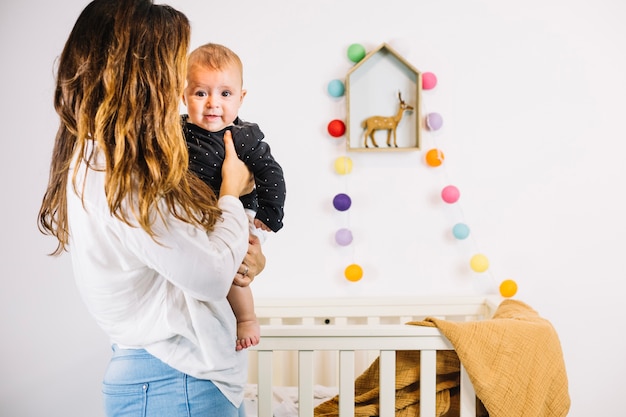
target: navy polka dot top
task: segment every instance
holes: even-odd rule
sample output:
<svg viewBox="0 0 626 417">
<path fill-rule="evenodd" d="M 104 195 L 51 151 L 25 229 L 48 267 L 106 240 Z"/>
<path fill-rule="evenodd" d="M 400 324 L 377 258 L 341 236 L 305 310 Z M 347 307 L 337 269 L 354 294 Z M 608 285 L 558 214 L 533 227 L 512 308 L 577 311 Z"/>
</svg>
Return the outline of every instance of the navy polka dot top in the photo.
<svg viewBox="0 0 626 417">
<path fill-rule="evenodd" d="M 275 233 L 283 227 L 284 207 L 286 195 L 286 188 L 282 168 L 272 155 L 269 144 L 263 141 L 264 135 L 257 124 L 243 121 L 237 117 L 233 125 L 218 132 L 210 132 L 198 126 L 188 122 L 188 115 L 182 115 L 183 128 L 189 153 L 189 169 L 212 188 L 218 196 L 222 179 L 221 170 L 225 155 L 223 136 L 226 129 L 231 130 L 236 151 L 238 156 L 249 168 L 254 175 L 255 181 L 255 188 L 250 194 L 240 197 L 244 207 L 256 211 L 256 218 L 269 227 Z"/>
</svg>

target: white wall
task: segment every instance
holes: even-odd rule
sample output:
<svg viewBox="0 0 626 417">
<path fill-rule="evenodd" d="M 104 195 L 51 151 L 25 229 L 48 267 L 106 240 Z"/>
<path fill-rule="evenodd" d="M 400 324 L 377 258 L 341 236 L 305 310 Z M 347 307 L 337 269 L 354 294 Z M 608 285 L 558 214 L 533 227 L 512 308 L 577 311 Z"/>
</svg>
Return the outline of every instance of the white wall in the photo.
<svg viewBox="0 0 626 417">
<path fill-rule="evenodd" d="M 245 64 L 245 82 L 249 92 L 240 116 L 261 125 L 286 173 L 288 189 L 285 228 L 267 243 L 268 266 L 254 284 L 256 296 L 349 296 L 387 294 L 481 293 L 495 288 L 502 279 L 513 278 L 519 285 L 517 298 L 530 304 L 555 325 L 562 343 L 569 375 L 573 417 L 615 413 L 622 409 L 621 381 L 626 370 L 621 283 L 625 275 L 626 204 L 622 194 L 625 186 L 626 115 L 626 5 L 620 0 L 532 0 L 516 3 L 494 0 L 400 1 L 359 0 L 298 2 L 288 0 L 211 2 L 173 0 L 169 3 L 185 12 L 193 22 L 193 47 L 208 41 L 224 43 L 239 52 Z M 36 216 L 45 186 L 57 119 L 52 107 L 53 65 L 85 0 L 19 2 L 7 0 L 0 3 L 1 84 L 2 190 L 2 289 L 0 293 L 0 414 L 14 417 L 51 416 L 100 416 L 100 380 L 110 352 L 106 338 L 89 317 L 76 292 L 68 257 L 49 258 L 55 243 L 37 232 Z M 329 97 L 325 87 L 330 80 L 343 77 L 352 65 L 345 55 L 348 45 L 359 42 L 369 50 L 388 41 L 419 70 L 435 72 L 440 82 L 435 89 L 423 92 L 424 110 L 439 112 L 445 120 L 441 131 L 424 133 L 423 151 L 403 153 L 351 153 L 355 168 L 349 176 L 336 175 L 333 160 L 345 154 L 344 141 L 329 137 L 325 126 L 332 119 L 345 117 L 345 102 Z M 423 164 L 424 151 L 436 145 L 447 155 L 443 167 L 431 168 Z M 437 195 L 446 184 L 455 184 L 462 193 L 460 203 L 446 207 Z M 478 275 L 468 267 L 468 258 L 479 251 L 489 256 L 490 271 Z M 347 225 L 354 231 L 355 244 L 345 249 L 334 244 L 334 231 Z M 335 211 L 330 201 L 339 192 L 349 192 L 354 203 L 348 214 Z M 449 227 L 462 220 L 472 228 L 472 239 L 457 241 L 449 236 Z M 351 283 L 343 278 L 343 268 L 354 261 L 366 271 L 361 282 Z"/>
</svg>

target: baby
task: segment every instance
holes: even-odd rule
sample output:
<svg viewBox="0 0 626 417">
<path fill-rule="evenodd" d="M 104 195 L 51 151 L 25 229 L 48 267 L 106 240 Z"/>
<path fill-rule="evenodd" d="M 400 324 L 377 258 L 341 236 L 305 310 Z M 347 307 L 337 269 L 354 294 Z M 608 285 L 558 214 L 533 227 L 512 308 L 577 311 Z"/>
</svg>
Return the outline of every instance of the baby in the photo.
<svg viewBox="0 0 626 417">
<path fill-rule="evenodd" d="M 237 116 L 247 91 L 243 89 L 243 66 L 241 60 L 233 51 L 221 45 L 208 43 L 191 52 L 188 62 L 187 83 L 182 99 L 189 114 L 181 116 L 190 157 L 189 168 L 218 193 L 221 181 L 221 168 L 224 157 L 223 135 L 226 130 L 231 130 L 238 156 L 249 168 L 255 179 L 255 190 L 241 199 L 250 218 L 250 232 L 264 241 L 266 232 L 276 232 L 282 228 L 286 190 L 282 168 L 272 155 L 268 144 L 263 141 L 264 135 L 256 124 L 243 121 Z M 240 350 L 258 344 L 260 332 L 250 287 L 232 286 L 227 296 L 237 320 L 237 333 L 236 349 Z"/>
</svg>

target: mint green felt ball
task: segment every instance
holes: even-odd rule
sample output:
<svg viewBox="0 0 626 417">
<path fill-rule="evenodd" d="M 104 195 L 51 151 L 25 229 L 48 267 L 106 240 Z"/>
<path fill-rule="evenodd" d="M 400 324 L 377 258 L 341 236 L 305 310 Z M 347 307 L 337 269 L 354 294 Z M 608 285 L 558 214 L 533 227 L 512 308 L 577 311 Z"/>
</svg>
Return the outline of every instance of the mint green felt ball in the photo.
<svg viewBox="0 0 626 417">
<path fill-rule="evenodd" d="M 348 48 L 347 55 L 350 61 L 357 63 L 363 59 L 365 57 L 366 53 L 365 49 L 361 44 L 353 43 L 355 44 L 351 44 Z"/>
</svg>

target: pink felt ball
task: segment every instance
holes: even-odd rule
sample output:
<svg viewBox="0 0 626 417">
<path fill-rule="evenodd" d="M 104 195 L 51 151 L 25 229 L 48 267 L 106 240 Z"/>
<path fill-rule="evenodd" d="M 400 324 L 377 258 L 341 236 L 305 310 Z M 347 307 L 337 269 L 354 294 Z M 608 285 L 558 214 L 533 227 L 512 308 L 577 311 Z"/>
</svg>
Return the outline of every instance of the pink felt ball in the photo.
<svg viewBox="0 0 626 417">
<path fill-rule="evenodd" d="M 451 204 L 457 202 L 460 196 L 460 192 L 459 192 L 458 188 L 452 185 L 448 185 L 442 189 L 441 196 L 444 202 Z"/>
<path fill-rule="evenodd" d="M 422 88 L 425 90 L 429 90 L 434 88 L 437 84 L 437 77 L 431 72 L 424 72 L 422 75 Z"/>
</svg>

